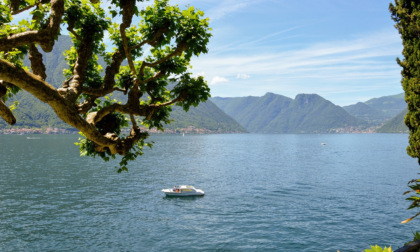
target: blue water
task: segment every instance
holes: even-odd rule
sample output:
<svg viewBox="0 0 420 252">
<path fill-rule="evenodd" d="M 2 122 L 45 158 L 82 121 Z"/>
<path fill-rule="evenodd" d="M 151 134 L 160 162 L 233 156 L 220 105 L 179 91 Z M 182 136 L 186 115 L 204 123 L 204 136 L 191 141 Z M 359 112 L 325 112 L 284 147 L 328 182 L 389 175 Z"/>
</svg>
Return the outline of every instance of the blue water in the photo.
<svg viewBox="0 0 420 252">
<path fill-rule="evenodd" d="M 400 134 L 286 135 L 240 134 L 236 135 L 154 135 L 155 146 L 129 167 L 129 173 L 116 174 L 115 162 L 105 163 L 98 159 L 80 157 L 75 143 L 77 135 L 40 135 L 38 139 L 29 139 L 25 136 L 0 135 L 0 251 L 194 251 L 199 250 L 222 251 L 348 251 L 360 251 L 372 245 L 391 246 L 396 249 L 412 238 L 412 231 L 418 230 L 418 220 L 404 225 L 399 223 L 415 212 L 406 210 L 408 203 L 402 193 L 407 190 L 407 182 L 417 176 L 418 168 L 416 160 L 408 157 L 405 151 L 408 136 Z M 180 184 L 191 184 L 206 191 L 205 197 L 189 198 L 166 198 L 160 190 Z"/>
</svg>

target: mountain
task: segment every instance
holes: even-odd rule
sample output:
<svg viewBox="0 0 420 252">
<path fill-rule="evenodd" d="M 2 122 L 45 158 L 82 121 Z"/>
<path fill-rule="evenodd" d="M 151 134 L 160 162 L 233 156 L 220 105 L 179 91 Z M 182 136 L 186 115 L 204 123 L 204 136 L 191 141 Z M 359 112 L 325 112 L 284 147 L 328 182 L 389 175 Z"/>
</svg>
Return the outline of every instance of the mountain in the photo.
<svg viewBox="0 0 420 252">
<path fill-rule="evenodd" d="M 262 129 L 271 122 L 272 118 L 275 118 L 283 109 L 288 107 L 293 100 L 287 97 L 270 93 L 268 93 L 262 97 L 252 97 L 254 96 L 235 98 L 222 98 L 218 97 L 210 99 L 226 113 L 231 116 L 245 128 L 251 132 L 261 132 Z"/>
<path fill-rule="evenodd" d="M 180 107 L 174 106 L 170 118 L 175 120 L 164 128 L 175 131 L 181 128 L 189 128 L 201 129 L 201 132 L 247 132 L 244 128 L 210 101 L 207 102 L 199 104 L 199 106 L 190 108 L 189 112 L 183 111 Z M 37 99 L 33 96 L 25 91 L 20 91 L 15 98 L 8 101 L 8 106 L 15 100 L 19 100 L 19 105 L 14 111 L 17 121 L 16 125 L 12 126 L 12 128 L 45 128 L 49 127 L 54 128 L 72 129 L 72 127 L 61 121 L 50 107 Z M 59 87 L 64 80 L 63 73 L 63 69 L 68 67 L 64 58 L 63 52 L 72 46 L 71 40 L 69 36 L 60 36 L 51 53 L 45 54 L 40 48 L 40 51 L 43 55 L 44 63 L 46 67 L 47 75 L 47 81 L 55 87 Z M 4 120 L 0 119 L 0 130 L 6 128 L 11 128 Z M 30 61 L 26 58 L 23 63 L 28 66 Z"/>
<path fill-rule="evenodd" d="M 407 107 L 407 105 L 404 99 L 404 93 L 403 93 L 395 95 L 387 96 L 386 96 L 378 98 L 374 98 L 367 101 L 364 103 L 366 104 L 374 109 L 375 109 L 382 112 L 386 115 L 387 115 L 389 119 L 397 115 L 403 110 Z"/>
<path fill-rule="evenodd" d="M 376 129 L 376 132 L 389 133 L 396 133 L 407 132 L 407 128 L 403 121 L 406 113 L 406 109 L 407 105 L 404 99 L 404 93 L 395 95 L 387 96 L 376 98 L 371 99 L 365 102 L 360 102 L 356 104 L 343 107 L 349 114 L 363 120 L 367 121 L 371 126 L 378 127 L 380 126 L 380 128 Z"/>
<path fill-rule="evenodd" d="M 231 132 L 235 132 L 237 133 L 242 132 L 247 132 L 245 128 L 243 127 L 231 117 L 229 116 L 219 108 L 211 101 L 207 101 L 199 104 L 197 107 L 191 107 L 187 113 L 182 108 L 178 106 L 174 106 L 170 116 L 171 119 L 174 120 L 171 124 L 165 126 L 165 129 L 174 130 L 187 129 L 188 127 L 192 127 L 196 129 L 205 129 L 208 131 L 218 133 Z"/>
<path fill-rule="evenodd" d="M 293 133 L 326 133 L 338 128 L 345 128 L 351 126 L 356 127 L 365 123 L 361 120 L 350 115 L 342 108 L 336 105 L 316 94 L 298 94 L 290 106 L 281 113 L 274 119 L 270 123 L 263 131 L 266 133 L 276 132 Z"/>
<path fill-rule="evenodd" d="M 366 121 L 371 124 L 374 125 L 379 125 L 391 117 L 387 114 L 381 110 L 378 110 L 362 102 L 359 102 L 356 104 L 342 107 L 351 115 Z"/>
<path fill-rule="evenodd" d="M 405 124 L 404 122 L 404 118 L 408 111 L 409 110 L 405 109 L 404 110 L 394 117 L 383 124 L 384 125 L 375 131 L 378 133 L 408 133 L 408 128 Z"/>
<path fill-rule="evenodd" d="M 337 106 L 318 95 L 314 94 L 298 94 L 294 100 L 287 97 L 270 93 L 268 93 L 262 97 L 223 98 L 218 97 L 210 99 L 230 116 L 231 116 L 249 131 L 259 133 L 324 133 L 333 132 L 340 128 L 365 126 L 367 123 L 350 115 L 342 108 Z"/>
</svg>

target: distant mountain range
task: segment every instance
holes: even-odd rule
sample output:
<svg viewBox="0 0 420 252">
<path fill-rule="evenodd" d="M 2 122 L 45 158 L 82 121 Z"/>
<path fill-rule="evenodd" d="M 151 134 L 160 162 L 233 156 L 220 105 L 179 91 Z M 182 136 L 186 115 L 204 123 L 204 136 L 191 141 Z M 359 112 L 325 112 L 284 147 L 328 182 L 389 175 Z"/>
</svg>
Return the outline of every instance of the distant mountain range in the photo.
<svg viewBox="0 0 420 252">
<path fill-rule="evenodd" d="M 340 107 L 336 105 L 316 94 L 299 94 L 293 99 L 284 96 L 268 93 L 260 98 L 254 96 L 234 98 L 225 98 L 217 97 L 210 99 L 225 112 L 236 120 L 250 132 L 259 133 L 324 133 L 347 132 L 386 132 L 407 132 L 407 128 L 403 122 L 403 118 L 406 112 L 402 111 L 407 107 L 404 98 L 404 94 L 375 98 L 367 101 L 344 107 Z"/>
<path fill-rule="evenodd" d="M 404 95 L 402 92 L 401 94 L 371 99 L 365 102 L 360 102 L 356 104 L 343 107 L 348 113 L 356 117 L 364 120 L 371 124 L 376 125 L 380 125 L 397 115 L 406 108 L 406 104 L 404 100 Z"/>
<path fill-rule="evenodd" d="M 378 98 L 374 98 L 367 101 L 365 103 L 369 106 L 377 110 L 382 112 L 390 118 L 394 117 L 407 107 L 407 105 L 404 99 L 404 93 L 403 93 L 395 95 L 387 96 L 386 96 Z"/>
<path fill-rule="evenodd" d="M 254 96 L 227 98 L 215 97 L 186 112 L 174 105 L 171 115 L 172 123 L 165 126 L 166 130 L 172 132 L 182 132 L 186 131 L 224 133 L 235 132 L 268 133 L 331 133 L 354 132 L 409 132 L 403 122 L 406 111 L 406 104 L 404 100 L 404 94 L 375 98 L 364 102 L 342 107 L 338 106 L 316 94 L 299 94 L 293 99 L 278 94 L 268 93 L 261 97 Z M 60 120 L 48 106 L 26 92 L 20 92 L 17 97 L 20 103 L 18 107 L 14 112 L 17 118 L 17 124 L 12 127 L 23 128 L 59 128 L 68 129 L 72 128 Z M 69 36 L 61 36 L 50 54 L 43 54 L 47 70 L 47 81 L 56 87 L 60 86 L 64 78 L 62 74 L 63 68 L 67 68 L 63 54 L 72 44 Z M 4 121 L 0 119 L 0 129 L 11 128 Z M 26 64 L 30 63 L 26 59 Z"/>
<path fill-rule="evenodd" d="M 379 133 L 408 133 L 408 127 L 404 123 L 404 117 L 407 112 L 407 105 L 404 99 L 404 93 L 400 94 L 371 99 L 363 103 L 356 103 L 358 104 L 342 107 L 348 112 L 352 115 L 356 117 L 360 118 L 368 122 L 369 124 L 377 127 L 375 131 Z"/>
<path fill-rule="evenodd" d="M 356 127 L 360 125 L 366 124 L 364 121 L 348 114 L 344 109 L 326 100 L 320 96 L 315 94 L 300 94 L 294 99 L 268 92 L 265 96 L 259 97 L 224 98 L 216 97 L 211 99 L 214 103 L 248 130 L 257 133 L 328 133 L 335 132 L 336 129 L 350 127 Z"/>
<path fill-rule="evenodd" d="M 365 103 L 361 102 L 359 102 L 356 104 L 342 107 L 351 115 L 354 116 L 374 125 L 379 125 L 381 124 L 389 118 L 384 112 L 375 109 Z"/>
</svg>

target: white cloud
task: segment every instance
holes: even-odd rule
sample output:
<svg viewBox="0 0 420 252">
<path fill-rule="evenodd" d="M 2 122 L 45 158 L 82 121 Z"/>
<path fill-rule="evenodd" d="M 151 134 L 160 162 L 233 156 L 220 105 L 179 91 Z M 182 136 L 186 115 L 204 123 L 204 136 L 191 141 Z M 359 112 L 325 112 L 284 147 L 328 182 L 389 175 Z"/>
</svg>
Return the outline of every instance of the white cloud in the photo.
<svg viewBox="0 0 420 252">
<path fill-rule="evenodd" d="M 214 76 L 216 77 L 213 77 L 210 83 L 210 85 L 215 85 L 221 83 L 229 82 L 229 80 L 223 77 L 219 76 Z"/>
<path fill-rule="evenodd" d="M 248 79 L 250 78 L 250 75 L 246 74 L 237 74 L 236 78 L 239 79 L 245 79 L 243 80 Z"/>
<path fill-rule="evenodd" d="M 269 51 L 261 52 L 257 46 L 254 50 L 248 46 L 240 47 L 230 46 L 224 49 L 225 53 L 209 53 L 194 59 L 192 63 L 196 72 L 205 72 L 212 85 L 212 94 L 220 96 L 262 95 L 266 92 L 274 92 L 292 97 L 298 93 L 313 92 L 331 98 L 339 92 L 344 98 L 344 93 L 348 93 L 354 96 L 362 94 L 367 95 L 376 91 L 378 96 L 387 90 L 388 94 L 400 92 L 400 67 L 395 63 L 395 58 L 400 55 L 402 47 L 398 33 L 390 29 L 369 34 L 365 34 L 345 40 L 329 40 L 312 44 L 308 43 L 303 43 L 291 48 L 285 48 L 275 45 Z M 229 81 L 229 85 L 215 85 L 215 84 Z M 219 76 L 232 77 L 228 80 Z M 232 53 L 231 48 L 235 48 L 237 50 Z"/>
<path fill-rule="evenodd" d="M 378 78 L 378 74 L 386 76 L 393 75 L 400 70 L 395 62 L 395 56 L 399 55 L 401 51 L 401 46 L 399 38 L 395 33 L 380 32 L 363 37 L 345 41 L 332 41 L 289 50 L 280 50 L 274 53 L 263 53 L 256 51 L 247 51 L 247 53 L 229 54 L 209 54 L 193 60 L 194 69 L 200 72 L 205 71 L 208 78 L 214 76 L 215 80 L 220 80 L 216 76 L 236 76 L 237 79 L 248 79 L 251 75 L 256 78 L 259 76 L 277 76 L 282 79 L 286 77 L 304 79 L 311 79 L 315 78 L 326 79 L 360 78 L 358 79 Z"/>
</svg>

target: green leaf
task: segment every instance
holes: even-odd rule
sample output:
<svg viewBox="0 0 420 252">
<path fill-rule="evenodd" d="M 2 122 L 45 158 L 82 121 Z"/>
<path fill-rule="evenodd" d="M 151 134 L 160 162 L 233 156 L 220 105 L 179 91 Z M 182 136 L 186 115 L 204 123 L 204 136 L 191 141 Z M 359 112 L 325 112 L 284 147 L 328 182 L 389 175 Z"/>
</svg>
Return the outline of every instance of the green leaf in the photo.
<svg viewBox="0 0 420 252">
<path fill-rule="evenodd" d="M 371 246 L 371 249 L 366 249 L 365 252 L 392 252 L 392 251 L 391 247 L 388 247 L 387 249 L 386 245 L 383 249 L 377 245 L 373 246 Z"/>
</svg>

